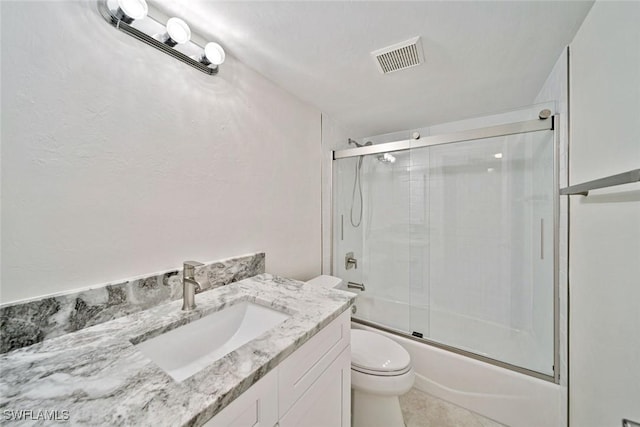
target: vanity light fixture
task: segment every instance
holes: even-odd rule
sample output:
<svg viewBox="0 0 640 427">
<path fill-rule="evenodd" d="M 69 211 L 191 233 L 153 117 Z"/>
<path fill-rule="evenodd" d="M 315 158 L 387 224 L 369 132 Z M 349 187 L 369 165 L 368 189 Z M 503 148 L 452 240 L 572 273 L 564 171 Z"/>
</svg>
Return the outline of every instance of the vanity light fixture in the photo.
<svg viewBox="0 0 640 427">
<path fill-rule="evenodd" d="M 223 48 L 219 44 L 214 42 L 210 42 L 205 45 L 204 52 L 202 56 L 200 57 L 199 62 L 203 63 L 204 65 L 208 65 L 212 64 L 217 66 L 223 63 L 226 56 Z"/>
<path fill-rule="evenodd" d="M 135 20 L 139 20 L 143 19 L 147 16 L 148 12 L 148 6 L 145 0 L 118 0 L 117 3 L 116 17 L 126 23 L 131 24 Z"/>
<path fill-rule="evenodd" d="M 165 25 L 161 19 L 154 18 L 149 12 L 149 8 L 145 0 L 98 0 L 98 7 L 99 11 L 106 21 L 117 29 L 183 62 L 209 75 L 214 75 L 218 73 L 220 64 L 225 61 L 225 51 L 218 43 L 210 42 L 203 47 L 192 39 L 192 33 L 187 23 L 182 19 L 175 17 L 168 19 Z"/>
<path fill-rule="evenodd" d="M 179 18 L 173 17 L 168 20 L 166 26 L 167 32 L 164 34 L 162 42 L 172 47 L 176 46 L 178 44 L 183 44 L 187 42 L 191 39 L 191 30 L 186 22 Z"/>
</svg>

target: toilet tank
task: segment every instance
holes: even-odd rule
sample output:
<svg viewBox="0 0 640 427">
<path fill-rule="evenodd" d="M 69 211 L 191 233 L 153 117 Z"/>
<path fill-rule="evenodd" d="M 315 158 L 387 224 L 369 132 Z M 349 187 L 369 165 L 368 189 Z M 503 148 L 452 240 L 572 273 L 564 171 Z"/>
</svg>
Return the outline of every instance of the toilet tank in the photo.
<svg viewBox="0 0 640 427">
<path fill-rule="evenodd" d="M 306 282 L 308 284 L 315 286 L 319 286 L 327 288 L 337 288 L 344 282 L 340 278 L 328 275 L 320 275 Z"/>
</svg>

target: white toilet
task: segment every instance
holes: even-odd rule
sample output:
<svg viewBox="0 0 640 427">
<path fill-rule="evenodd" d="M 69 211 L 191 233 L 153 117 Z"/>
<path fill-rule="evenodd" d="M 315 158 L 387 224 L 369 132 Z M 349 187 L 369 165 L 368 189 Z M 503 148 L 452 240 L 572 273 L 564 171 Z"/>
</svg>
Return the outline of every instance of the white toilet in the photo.
<svg viewBox="0 0 640 427">
<path fill-rule="evenodd" d="M 409 353 L 401 346 L 392 340 L 378 333 L 357 329 L 351 329 L 351 377 L 352 399 L 352 427 L 405 427 L 398 397 L 411 389 L 415 379 L 415 375 L 411 362 Z M 312 285 L 333 288 L 339 287 L 342 283 L 341 279 L 331 276 L 323 275 L 306 282 Z"/>
</svg>

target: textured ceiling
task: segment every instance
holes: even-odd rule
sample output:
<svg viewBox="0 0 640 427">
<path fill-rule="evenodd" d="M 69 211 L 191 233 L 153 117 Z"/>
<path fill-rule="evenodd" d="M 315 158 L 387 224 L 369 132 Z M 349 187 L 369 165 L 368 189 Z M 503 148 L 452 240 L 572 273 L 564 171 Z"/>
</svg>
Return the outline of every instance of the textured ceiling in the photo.
<svg viewBox="0 0 640 427">
<path fill-rule="evenodd" d="M 159 7 L 188 21 L 194 28 L 222 44 L 229 54 L 253 68 L 280 86 L 351 128 L 357 136 L 372 135 L 444 122 L 521 107 L 530 104 L 545 80 L 564 47 L 570 42 L 593 3 L 588 1 L 437 2 L 367 2 L 221 2 L 194 0 L 183 2 L 161 0 Z M 379 73 L 370 55 L 371 51 L 414 37 L 421 36 L 426 62 L 416 67 L 385 75 Z"/>
</svg>

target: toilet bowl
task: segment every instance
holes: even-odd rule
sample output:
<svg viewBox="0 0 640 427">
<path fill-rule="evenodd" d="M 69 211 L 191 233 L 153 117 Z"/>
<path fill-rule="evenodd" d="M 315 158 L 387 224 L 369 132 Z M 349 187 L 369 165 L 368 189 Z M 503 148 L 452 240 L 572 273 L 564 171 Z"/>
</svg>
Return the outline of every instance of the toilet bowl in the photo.
<svg viewBox="0 0 640 427">
<path fill-rule="evenodd" d="M 351 373 L 352 403 L 352 426 L 357 427 L 405 427 L 399 401 L 399 396 L 409 391 L 414 383 L 415 375 L 408 352 L 401 346 L 389 338 L 373 332 L 363 330 L 351 329 L 351 348 L 352 352 Z"/>
<path fill-rule="evenodd" d="M 374 332 L 356 329 L 351 329 L 351 378 L 352 400 L 352 427 L 405 427 L 399 403 L 399 396 L 409 391 L 414 383 L 415 375 L 408 352 L 396 342 L 380 334 Z M 311 285 L 336 288 L 342 284 L 342 280 L 335 277 L 323 275 L 306 282 Z"/>
</svg>

